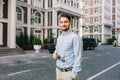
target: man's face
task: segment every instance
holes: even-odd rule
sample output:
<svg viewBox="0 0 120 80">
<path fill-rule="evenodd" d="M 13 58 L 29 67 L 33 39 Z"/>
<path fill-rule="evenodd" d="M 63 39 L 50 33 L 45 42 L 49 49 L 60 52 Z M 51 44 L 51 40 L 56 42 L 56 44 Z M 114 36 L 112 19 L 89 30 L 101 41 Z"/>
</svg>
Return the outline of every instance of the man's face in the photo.
<svg viewBox="0 0 120 80">
<path fill-rule="evenodd" d="M 63 31 L 68 31 L 70 27 L 71 23 L 71 21 L 69 21 L 69 19 L 65 17 L 61 17 L 60 20 L 60 26 Z"/>
</svg>

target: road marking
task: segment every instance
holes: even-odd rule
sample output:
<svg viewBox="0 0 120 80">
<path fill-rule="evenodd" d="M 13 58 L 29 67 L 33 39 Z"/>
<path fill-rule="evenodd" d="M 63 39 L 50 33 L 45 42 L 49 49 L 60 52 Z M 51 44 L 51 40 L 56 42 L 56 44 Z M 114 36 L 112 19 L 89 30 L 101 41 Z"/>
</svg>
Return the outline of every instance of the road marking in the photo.
<svg viewBox="0 0 120 80">
<path fill-rule="evenodd" d="M 104 54 L 97 54 L 97 56 L 102 56 Z"/>
<path fill-rule="evenodd" d="M 98 76 L 102 74 L 115 67 L 120 64 L 120 62 L 117 63 L 111 66 L 106 69 L 105 69 L 102 71 L 91 77 L 86 80 L 92 80 Z"/>
<path fill-rule="evenodd" d="M 29 72 L 31 70 L 26 70 L 18 72 L 8 74 L 8 76 L 12 76 L 23 73 Z"/>
<path fill-rule="evenodd" d="M 87 59 L 89 58 L 87 57 L 83 57 L 82 60 Z"/>
</svg>

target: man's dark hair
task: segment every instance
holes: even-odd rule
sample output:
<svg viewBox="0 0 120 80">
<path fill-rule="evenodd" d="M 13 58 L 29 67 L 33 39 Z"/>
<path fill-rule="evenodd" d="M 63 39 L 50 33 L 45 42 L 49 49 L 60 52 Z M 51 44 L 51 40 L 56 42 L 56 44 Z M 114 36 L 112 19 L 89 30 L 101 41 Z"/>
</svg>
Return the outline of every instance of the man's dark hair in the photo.
<svg viewBox="0 0 120 80">
<path fill-rule="evenodd" d="M 59 16 L 61 17 L 59 18 L 64 17 L 68 18 L 69 21 L 71 21 L 71 17 L 67 14 L 63 13 Z"/>
</svg>

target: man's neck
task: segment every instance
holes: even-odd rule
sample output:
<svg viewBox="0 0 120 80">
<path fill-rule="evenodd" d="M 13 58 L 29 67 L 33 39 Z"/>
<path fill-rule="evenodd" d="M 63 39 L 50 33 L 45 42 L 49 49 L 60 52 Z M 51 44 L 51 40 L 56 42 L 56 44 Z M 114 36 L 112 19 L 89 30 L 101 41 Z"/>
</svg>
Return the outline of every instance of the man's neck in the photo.
<svg viewBox="0 0 120 80">
<path fill-rule="evenodd" d="M 65 31 L 62 32 L 63 35 L 69 32 L 71 32 L 70 28 L 69 30 Z"/>
</svg>

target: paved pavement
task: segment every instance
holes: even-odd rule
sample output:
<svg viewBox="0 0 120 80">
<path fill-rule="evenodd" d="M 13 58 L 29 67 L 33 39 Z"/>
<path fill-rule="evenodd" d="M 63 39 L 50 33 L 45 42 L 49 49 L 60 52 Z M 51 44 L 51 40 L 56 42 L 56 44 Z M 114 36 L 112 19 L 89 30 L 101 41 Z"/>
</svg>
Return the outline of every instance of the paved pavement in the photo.
<svg viewBox="0 0 120 80">
<path fill-rule="evenodd" d="M 35 51 L 33 50 L 29 51 L 26 51 L 27 54 L 18 55 L 10 56 L 0 57 L 0 80 L 55 80 L 55 60 L 52 59 L 52 54 L 51 54 L 46 50 L 41 50 L 40 53 L 35 53 Z M 107 45 L 103 46 L 99 46 L 93 50 L 87 50 L 83 51 L 83 55 L 82 70 L 79 75 L 79 80 L 120 80 L 120 47 L 114 47 Z"/>
<path fill-rule="evenodd" d="M 52 54 L 49 53 L 48 50 L 42 50 L 38 53 L 34 53 L 36 52 L 33 50 L 29 51 L 26 51 L 27 54 L 17 55 L 8 56 L 4 56 L 0 57 L 0 80 L 55 80 L 55 60 L 52 59 Z"/>
<path fill-rule="evenodd" d="M 18 61 L 18 62 L 21 61 L 26 61 L 31 59 L 42 58 L 48 57 L 52 57 L 52 54 L 49 53 L 48 50 L 39 50 L 41 51 L 37 53 L 36 54 L 34 50 L 30 50 L 28 51 L 24 51 L 28 54 L 15 55 L 11 55 L 9 56 L 10 55 L 6 56 L 0 56 L 0 63 L 9 63 L 15 61 L 13 62 Z"/>
</svg>

